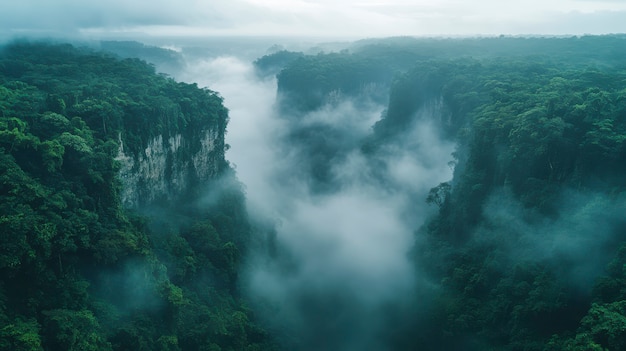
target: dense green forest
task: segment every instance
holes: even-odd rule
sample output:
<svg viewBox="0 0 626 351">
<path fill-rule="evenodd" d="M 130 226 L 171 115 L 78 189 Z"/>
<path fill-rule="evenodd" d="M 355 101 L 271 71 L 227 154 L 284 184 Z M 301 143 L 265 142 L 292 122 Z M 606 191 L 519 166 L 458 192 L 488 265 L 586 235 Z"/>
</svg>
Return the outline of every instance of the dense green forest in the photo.
<svg viewBox="0 0 626 351">
<path fill-rule="evenodd" d="M 376 314 L 384 325 L 374 337 L 389 350 L 505 350 L 544 351 L 623 350 L 626 343 L 626 37 L 617 35 L 560 38 L 374 39 L 347 44 L 343 51 L 312 54 L 282 51 L 255 60 L 260 79 L 277 74 L 277 112 L 287 127 L 284 143 L 307 171 L 296 176 L 311 177 L 313 195 L 330 194 L 347 185 L 338 181 L 330 168 L 356 149 L 365 160 L 362 171 L 384 189 L 396 186 L 385 180 L 387 160 L 413 136 L 407 133 L 419 119 L 431 119 L 442 139 L 455 144 L 452 180 L 430 186 L 408 209 L 430 205 L 433 215 L 415 229 L 415 245 L 408 250 L 417 280 L 423 282 L 405 302 L 403 314 L 391 309 Z M 0 350 L 237 350 L 312 349 L 305 341 L 318 341 L 356 330 L 344 325 L 315 325 L 330 320 L 322 316 L 356 308 L 340 290 L 316 286 L 296 302 L 315 317 L 304 342 L 289 330 L 278 330 L 259 314 L 273 313 L 272 306 L 249 306 L 242 287 L 242 271 L 253 245 L 263 246 L 256 234 L 262 230 L 276 234 L 273 228 L 256 228 L 246 209 L 244 192 L 224 154 L 228 112 L 219 93 L 171 79 L 141 60 L 126 57 L 138 50 L 177 66 L 179 56 L 135 43 L 103 43 L 121 56 L 65 45 L 16 42 L 0 48 Z M 211 156 L 218 171 L 206 179 L 188 177 L 186 190 L 177 199 L 130 209 L 122 205 L 119 155 L 121 146 L 130 157 L 144 157 L 153 138 L 182 135 L 186 144 L 181 162 L 202 148 L 201 131 L 217 130 L 216 153 Z M 379 119 L 361 140 L 352 136 L 350 128 L 306 121 L 307 113 L 321 111 L 349 99 L 359 112 L 374 104 L 386 106 Z M 269 261 L 286 274 L 297 269 L 297 257 L 290 257 L 276 235 L 269 235 Z M 314 298 L 326 288 L 334 301 Z M 421 217 L 417 210 L 404 216 Z"/>
<path fill-rule="evenodd" d="M 0 54 L 0 296 L 0 350 L 272 350 L 267 334 L 254 323 L 255 318 L 240 297 L 237 281 L 239 266 L 250 232 L 241 189 L 224 157 L 224 135 L 229 113 L 217 93 L 156 74 L 153 66 L 136 59 L 127 59 L 66 45 L 15 42 L 2 47 Z M 208 127 L 218 130 L 218 172 L 213 179 L 190 179 L 188 196 L 159 211 L 158 221 L 150 216 L 147 208 L 128 209 L 121 206 L 118 152 L 122 141 L 126 152 L 136 157 L 143 153 L 149 140 L 155 136 L 184 135 L 192 150 L 201 146 L 196 134 Z M 192 207 L 205 188 L 219 189 L 211 206 Z"/>
<path fill-rule="evenodd" d="M 626 53 L 624 43 L 626 39 L 622 34 L 613 36 L 531 37 L 466 38 L 461 39 L 400 37 L 385 39 L 369 39 L 346 44 L 344 49 L 338 52 L 321 53 L 314 55 L 305 55 L 301 53 L 283 51 L 262 57 L 254 62 L 261 73 L 274 70 L 276 66 L 288 68 L 278 72 L 279 93 L 290 95 L 284 102 L 292 109 L 296 107 L 302 111 L 315 109 L 325 102 L 324 97 L 333 92 L 339 92 L 347 96 L 353 96 L 366 93 L 368 97 L 384 101 L 389 98 L 389 87 L 398 73 L 407 71 L 414 67 L 417 62 L 443 61 L 464 59 L 481 60 L 491 60 L 495 58 L 502 58 L 508 61 L 541 63 L 561 67 L 567 66 L 576 67 L 587 65 L 598 68 L 623 67 L 623 58 Z M 378 86 L 380 90 L 370 91 Z"/>
<path fill-rule="evenodd" d="M 387 106 L 380 121 L 375 124 L 371 135 L 362 141 L 362 152 L 373 160 L 374 167 L 384 167 L 385 145 L 396 143 L 415 120 L 420 109 L 434 101 L 442 103 L 441 113 L 434 117 L 444 137 L 457 143 L 452 181 L 434 185 L 425 201 L 438 208 L 438 214 L 415 231 L 419 241 L 411 255 L 417 272 L 435 284 L 432 292 L 414 297 L 416 306 L 428 300 L 428 308 L 416 311 L 412 321 L 397 321 L 397 330 L 390 339 L 391 349 L 462 350 L 623 350 L 626 346 L 625 272 L 626 232 L 626 89 L 626 39 L 622 36 L 545 38 L 422 39 L 400 38 L 357 42 L 342 52 L 302 55 L 278 53 L 256 61 L 260 70 L 282 61 L 285 68 L 278 73 L 279 105 L 287 119 L 297 121 L 302 115 L 343 98 L 379 101 Z"/>
<path fill-rule="evenodd" d="M 623 349 L 625 338 L 622 327 L 626 311 L 616 307 L 623 302 L 623 287 L 619 248 L 626 238 L 625 202 L 626 144 L 626 73 L 622 67 L 582 67 L 568 68 L 540 62 L 495 60 L 487 62 L 457 62 L 418 68 L 396 81 L 398 95 L 403 96 L 417 81 L 427 85 L 426 91 L 439 92 L 448 103 L 451 115 L 463 122 L 459 127 L 458 138 L 464 147 L 459 148 L 454 180 L 432 189 L 429 199 L 440 206 L 440 213 L 423 230 L 431 242 L 416 253 L 416 259 L 440 280 L 445 293 L 437 297 L 442 334 L 471 335 L 476 349 L 557 350 Z M 403 122 L 403 114 L 395 115 L 392 107 L 396 97 L 392 94 L 387 118 L 378 125 L 377 131 Z M 601 266 L 611 261 L 605 278 Z"/>
</svg>

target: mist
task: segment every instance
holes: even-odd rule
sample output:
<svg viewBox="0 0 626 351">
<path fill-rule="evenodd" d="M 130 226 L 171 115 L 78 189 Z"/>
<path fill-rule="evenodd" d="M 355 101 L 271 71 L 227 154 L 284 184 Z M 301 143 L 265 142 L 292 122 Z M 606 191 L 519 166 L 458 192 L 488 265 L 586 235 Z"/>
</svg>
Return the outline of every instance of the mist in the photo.
<svg viewBox="0 0 626 351">
<path fill-rule="evenodd" d="M 258 228 L 255 234 L 257 245 L 247 254 L 248 260 L 241 282 L 242 288 L 262 318 L 287 349 L 360 350 L 384 350 L 390 348 L 388 339 L 394 328 L 399 328 L 418 292 L 424 293 L 430 283 L 420 277 L 419 268 L 408 258 L 408 252 L 416 243 L 415 231 L 434 210 L 424 203 L 428 189 L 452 178 L 451 162 L 455 144 L 440 137 L 435 122 L 438 116 L 427 116 L 421 111 L 414 124 L 391 144 L 383 146 L 376 155 L 365 155 L 362 150 L 363 142 L 371 135 L 373 124 L 380 119 L 385 107 L 364 97 L 359 100 L 334 95 L 325 106 L 306 114 L 295 116 L 281 110 L 278 105 L 290 103 L 277 96 L 276 79 L 258 77 L 251 62 L 231 55 L 208 58 L 186 57 L 188 70 L 177 79 L 196 82 L 220 93 L 229 109 L 230 118 L 226 142 L 230 145 L 227 155 L 245 189 L 248 209 Z"/>
<path fill-rule="evenodd" d="M 537 292 L 556 307 L 546 307 L 545 317 L 570 319 L 564 329 L 576 327 L 571 323 L 581 318 L 594 285 L 614 256 L 624 225 L 624 197 L 607 198 L 605 193 L 571 188 L 558 190 L 551 215 L 526 206 L 508 185 L 495 185 L 477 207 L 478 226 L 470 228 L 466 241 L 453 248 L 433 237 L 432 218 L 445 216 L 445 198 L 437 207 L 425 203 L 430 190 L 445 181 L 455 190 L 465 171 L 460 166 L 453 181 L 455 162 L 463 163 L 464 140 L 451 137 L 448 110 L 442 96 L 427 96 L 414 111 L 401 116 L 401 128 L 392 128 L 378 122 L 388 117 L 387 106 L 379 91 L 347 95 L 336 89 L 323 97 L 324 103 L 311 110 L 300 111 L 288 95 L 279 93 L 276 77 L 257 73 L 252 61 L 279 46 L 270 42 L 240 52 L 234 47 L 211 48 L 175 46 L 184 63 L 181 70 L 171 73 L 175 78 L 220 92 L 229 111 L 226 156 L 243 187 L 253 236 L 247 245 L 237 285 L 260 323 L 285 350 L 398 350 L 422 344 L 426 350 L 446 345 L 452 349 L 482 349 L 483 336 L 466 335 L 460 326 L 460 340 L 446 340 L 448 311 L 458 307 L 461 321 L 465 307 L 479 312 L 508 315 L 507 306 L 500 309 L 450 303 L 480 284 L 506 296 L 521 287 L 506 284 L 517 270 L 544 268 L 546 273 L 532 283 L 549 281 L 551 290 Z M 208 210 L 220 196 L 221 187 L 237 187 L 241 184 L 214 181 L 197 205 Z M 463 261 L 467 255 L 493 277 L 505 277 L 491 287 L 481 275 L 464 280 L 472 267 Z M 475 288 L 480 300 L 491 296 Z M 541 306 L 528 314 L 544 313 Z M 439 273 L 440 266 L 455 271 Z"/>
<path fill-rule="evenodd" d="M 512 194 L 509 189 L 503 188 L 495 191 L 489 198 L 483 209 L 486 219 L 486 225 L 477 230 L 474 239 L 477 243 L 497 243 L 500 257 L 510 265 L 522 262 L 532 262 L 546 265 L 570 289 L 576 294 L 589 296 L 597 278 L 602 275 L 606 267 L 617 251 L 626 222 L 623 218 L 626 204 L 622 196 L 607 197 L 604 193 L 566 189 L 560 193 L 556 202 L 558 210 L 555 216 L 546 216 L 525 208 Z M 506 233 L 506 240 L 502 240 L 502 233 Z"/>
<path fill-rule="evenodd" d="M 24 0 L 17 4 L 6 6 L 0 14 L 0 34 L 48 36 L 52 34 L 88 38 L 117 38 L 167 36 L 176 37 L 284 35 L 299 36 L 348 37 L 410 35 L 469 35 L 486 34 L 490 35 L 509 34 L 571 34 L 624 32 L 624 4 L 618 1 L 596 1 L 564 0 L 556 2 L 534 1 L 523 3 L 484 0 L 467 3 L 455 1 L 424 2 L 420 1 L 388 1 L 384 2 L 368 0 L 342 2 L 318 1 L 237 0 L 226 2 L 181 1 L 175 4 L 164 1 L 150 2 L 136 1 L 132 3 L 116 0 L 105 3 L 62 0 L 52 3 Z"/>
<path fill-rule="evenodd" d="M 137 76 L 115 75 L 101 55 L 65 63 L 65 56 L 26 52 L 0 59 L 1 131 L 5 159 L 33 174 L 23 184 L 37 183 L 37 201 L 28 198 L 29 191 L 15 191 L 22 206 L 4 206 L 18 215 L 0 221 L 3 226 L 34 242 L 18 242 L 18 235 L 6 235 L 11 260 L 0 258 L 0 348 L 8 347 L 3 336 L 38 336 L 33 340 L 47 350 L 58 333 L 53 330 L 45 310 L 74 308 L 77 315 L 98 318 L 118 350 L 132 348 L 113 339 L 144 338 L 164 349 L 250 349 L 374 351 L 414 349 L 488 350 L 626 349 L 625 234 L 626 110 L 624 49 L 626 26 L 626 2 L 613 0 L 509 1 L 379 1 L 279 0 L 86 2 L 21 0 L 0 10 L 0 45 L 22 37 L 64 42 L 151 63 L 124 62 Z M 195 146 L 195 127 L 220 131 L 197 142 L 212 153 L 190 154 L 191 162 L 160 152 L 163 186 L 145 185 L 159 195 L 148 205 L 129 205 L 129 218 L 116 203 L 116 191 L 137 191 L 140 180 L 127 187 L 121 170 L 114 185 L 114 142 L 125 142 L 141 151 L 153 135 L 166 151 L 185 144 L 186 130 Z M 72 175 L 72 152 L 64 142 L 86 139 L 95 153 L 74 163 L 88 166 L 85 176 Z M 216 171 L 170 178 L 170 165 Z M 305 55 L 282 79 L 279 86 L 274 70 L 300 54 Z M 53 112 L 67 127 L 55 135 L 42 129 Z M 257 72 L 253 60 L 286 49 L 289 57 L 269 57 L 265 72 Z M 39 264 L 36 269 L 8 267 L 27 255 Z M 224 100 L 182 84 L 164 78 L 208 88 Z M 89 294 L 112 305 L 99 311 Z M 184 87 L 204 101 L 189 104 Z M 22 180 L 7 173 L 7 187 Z M 68 271 L 77 275 L 57 283 Z M 135 175 L 146 169 L 127 167 Z"/>
</svg>

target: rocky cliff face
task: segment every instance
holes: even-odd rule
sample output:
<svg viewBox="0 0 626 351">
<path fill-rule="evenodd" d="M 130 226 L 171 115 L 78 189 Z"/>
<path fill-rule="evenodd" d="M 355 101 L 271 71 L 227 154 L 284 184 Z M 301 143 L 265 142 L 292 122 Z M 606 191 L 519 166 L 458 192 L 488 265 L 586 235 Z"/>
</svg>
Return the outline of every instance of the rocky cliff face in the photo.
<svg viewBox="0 0 626 351">
<path fill-rule="evenodd" d="M 190 139 L 179 133 L 168 137 L 159 135 L 151 139 L 143 150 L 136 156 L 126 152 L 120 134 L 119 141 L 119 149 L 116 159 L 120 164 L 119 176 L 122 182 L 121 198 L 122 204 L 126 207 L 134 208 L 148 204 L 176 202 L 184 194 L 192 190 L 193 185 L 207 181 L 214 177 L 218 174 L 223 156 L 223 137 L 218 129 L 208 128 L 196 134 L 198 140 Z"/>
</svg>

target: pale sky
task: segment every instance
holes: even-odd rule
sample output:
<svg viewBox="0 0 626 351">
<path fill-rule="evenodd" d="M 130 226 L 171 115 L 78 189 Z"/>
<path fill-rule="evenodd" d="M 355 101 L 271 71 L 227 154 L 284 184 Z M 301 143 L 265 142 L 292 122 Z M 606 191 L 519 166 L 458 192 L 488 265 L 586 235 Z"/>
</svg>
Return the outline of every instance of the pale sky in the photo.
<svg viewBox="0 0 626 351">
<path fill-rule="evenodd" d="M 591 34 L 626 33 L 626 0 L 476 0 L 472 1 L 454 0 L 364 0 L 0 0 L 0 32 L 3 36 L 79 34 L 87 36 L 145 34 L 162 36 L 217 35 L 333 36 L 338 37 L 375 37 L 401 35 L 487 35 L 510 34 Z"/>
</svg>

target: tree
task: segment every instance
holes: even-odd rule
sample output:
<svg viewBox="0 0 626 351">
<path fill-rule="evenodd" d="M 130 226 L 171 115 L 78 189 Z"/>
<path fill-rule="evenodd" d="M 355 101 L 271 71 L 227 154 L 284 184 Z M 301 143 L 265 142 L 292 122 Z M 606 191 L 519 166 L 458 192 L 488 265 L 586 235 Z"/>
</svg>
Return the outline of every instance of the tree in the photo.
<svg viewBox="0 0 626 351">
<path fill-rule="evenodd" d="M 442 182 L 437 187 L 431 188 L 425 201 L 429 204 L 434 204 L 441 208 L 443 207 L 450 194 L 451 189 L 451 185 L 447 182 Z"/>
<path fill-rule="evenodd" d="M 18 318 L 12 322 L 0 328 L 0 350 L 23 351 L 43 351 L 42 342 L 39 333 L 40 327 L 35 319 L 25 320 Z"/>
<path fill-rule="evenodd" d="M 45 317 L 43 334 L 47 344 L 53 349 L 73 351 L 87 351 L 112 350 L 111 344 L 104 339 L 98 322 L 91 311 L 87 310 L 77 310 L 56 309 L 42 312 Z"/>
</svg>

